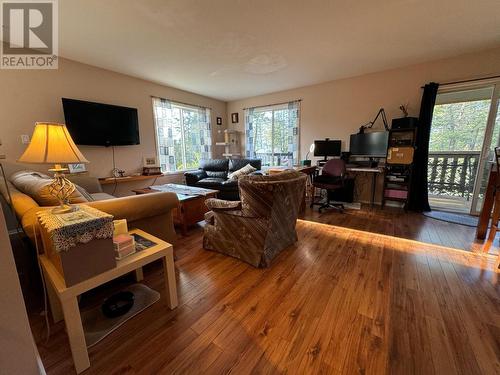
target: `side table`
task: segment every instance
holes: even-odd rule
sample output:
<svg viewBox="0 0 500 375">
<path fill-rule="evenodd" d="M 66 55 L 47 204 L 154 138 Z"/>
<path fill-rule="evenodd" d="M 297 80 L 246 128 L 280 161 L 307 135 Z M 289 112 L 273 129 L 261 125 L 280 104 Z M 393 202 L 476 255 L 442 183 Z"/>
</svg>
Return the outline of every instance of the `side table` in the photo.
<svg viewBox="0 0 500 375">
<path fill-rule="evenodd" d="M 160 259 L 163 261 L 165 280 L 166 302 L 169 309 L 174 309 L 178 304 L 173 252 L 172 245 L 141 230 L 135 229 L 128 232 L 131 234 L 135 233 L 157 244 L 118 261 L 116 267 L 67 288 L 63 277 L 48 257 L 44 255 L 39 256 L 44 278 L 47 286 L 51 310 L 55 321 L 65 320 L 66 327 L 76 372 L 80 373 L 90 367 L 90 363 L 77 298 L 83 293 L 127 273 L 135 271 L 147 264 Z"/>
</svg>

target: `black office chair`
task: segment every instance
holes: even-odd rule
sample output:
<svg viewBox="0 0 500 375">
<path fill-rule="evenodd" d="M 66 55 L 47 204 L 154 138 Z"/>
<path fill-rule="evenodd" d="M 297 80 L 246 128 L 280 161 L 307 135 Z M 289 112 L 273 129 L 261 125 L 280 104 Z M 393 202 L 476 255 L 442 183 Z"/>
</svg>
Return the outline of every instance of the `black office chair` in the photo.
<svg viewBox="0 0 500 375">
<path fill-rule="evenodd" d="M 341 203 L 333 203 L 331 199 L 332 193 L 336 191 L 344 188 L 346 169 L 345 161 L 341 159 L 330 159 L 323 167 L 322 174 L 314 177 L 312 182 L 313 187 L 312 200 L 310 206 L 312 208 L 316 205 L 320 205 L 319 210 L 320 214 L 323 209 L 330 208 L 338 209 L 340 212 L 344 212 L 344 205 Z M 315 201 L 315 194 L 316 188 L 327 190 L 327 196 L 326 201 L 321 200 L 319 201 Z"/>
</svg>

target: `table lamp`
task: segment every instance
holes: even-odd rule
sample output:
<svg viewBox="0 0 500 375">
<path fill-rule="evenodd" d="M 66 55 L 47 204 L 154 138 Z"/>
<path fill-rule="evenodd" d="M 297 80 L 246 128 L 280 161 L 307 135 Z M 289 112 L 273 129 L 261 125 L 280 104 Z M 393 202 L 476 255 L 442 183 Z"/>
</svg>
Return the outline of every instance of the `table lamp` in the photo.
<svg viewBox="0 0 500 375">
<path fill-rule="evenodd" d="M 52 212 L 56 214 L 70 212 L 75 210 L 79 207 L 69 205 L 69 198 L 75 190 L 74 184 L 65 177 L 63 172 L 67 171 L 67 168 L 62 167 L 62 164 L 75 163 L 90 163 L 78 149 L 64 124 L 41 122 L 36 122 L 30 143 L 18 161 L 24 163 L 49 164 L 55 164 L 49 171 L 54 172 L 54 179 L 49 186 L 49 192 L 59 200 L 59 206 L 54 208 Z"/>
</svg>

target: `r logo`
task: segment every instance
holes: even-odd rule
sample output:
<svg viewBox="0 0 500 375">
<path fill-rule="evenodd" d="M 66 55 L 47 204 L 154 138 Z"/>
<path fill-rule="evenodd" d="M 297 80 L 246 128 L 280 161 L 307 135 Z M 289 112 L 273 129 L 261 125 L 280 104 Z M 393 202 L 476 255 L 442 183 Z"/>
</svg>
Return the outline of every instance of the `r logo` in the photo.
<svg viewBox="0 0 500 375">
<path fill-rule="evenodd" d="M 41 3 L 3 2 L 3 9 L 4 41 L 8 44 L 4 50 L 4 54 L 29 54 L 31 50 L 36 50 L 36 54 L 53 54 L 52 41 L 52 9 L 53 5 L 51 2 Z"/>
<path fill-rule="evenodd" d="M 52 69 L 57 68 L 57 54 L 58 50 L 57 39 L 57 0 L 1 0 L 2 42 L 2 56 L 1 67 L 12 69 L 42 69 L 47 68 Z"/>
</svg>

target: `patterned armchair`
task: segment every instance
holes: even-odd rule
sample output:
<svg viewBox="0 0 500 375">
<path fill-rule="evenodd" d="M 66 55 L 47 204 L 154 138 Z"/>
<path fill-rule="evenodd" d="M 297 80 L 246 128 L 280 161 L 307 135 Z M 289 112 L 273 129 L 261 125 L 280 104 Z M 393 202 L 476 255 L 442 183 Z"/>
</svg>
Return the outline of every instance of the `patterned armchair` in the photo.
<svg viewBox="0 0 500 375">
<path fill-rule="evenodd" d="M 239 179 L 239 186 L 241 201 L 226 201 L 218 199 L 207 199 L 206 204 L 210 211 L 205 215 L 206 223 L 203 244 L 204 249 L 217 251 L 242 260 L 256 267 L 267 267 L 276 256 L 284 249 L 297 241 L 295 226 L 304 192 L 307 175 L 291 170 L 287 171 L 269 176 L 244 176 Z"/>
</svg>

